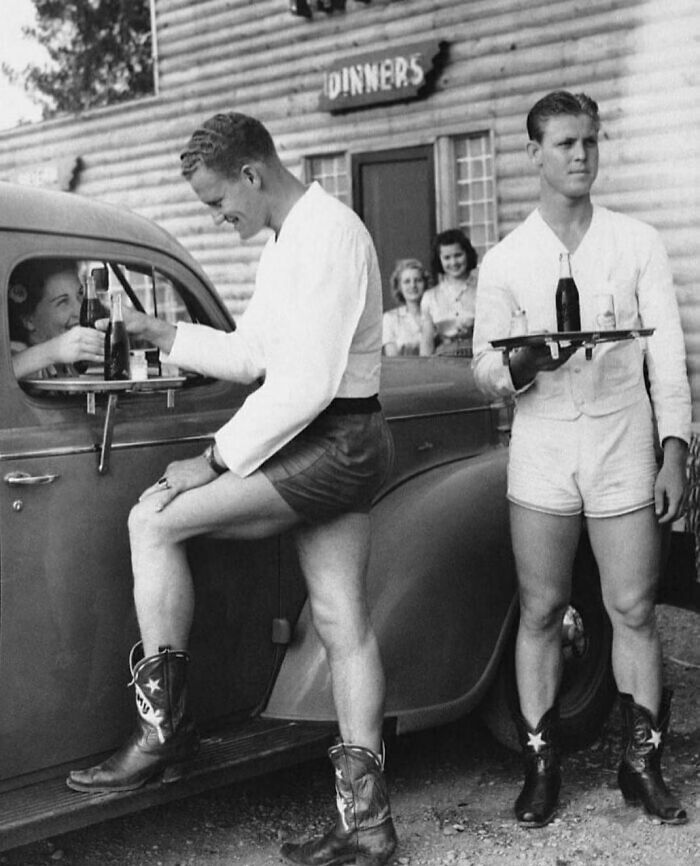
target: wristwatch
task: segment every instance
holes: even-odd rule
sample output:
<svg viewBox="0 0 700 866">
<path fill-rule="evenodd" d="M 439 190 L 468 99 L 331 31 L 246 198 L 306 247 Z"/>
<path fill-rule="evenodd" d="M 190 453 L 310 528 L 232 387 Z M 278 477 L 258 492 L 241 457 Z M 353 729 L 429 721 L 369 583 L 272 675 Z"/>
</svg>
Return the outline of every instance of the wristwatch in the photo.
<svg viewBox="0 0 700 866">
<path fill-rule="evenodd" d="M 215 445 L 212 441 L 206 448 L 202 455 L 211 468 L 217 475 L 221 475 L 228 471 L 228 467 L 218 462 L 215 455 Z"/>
</svg>

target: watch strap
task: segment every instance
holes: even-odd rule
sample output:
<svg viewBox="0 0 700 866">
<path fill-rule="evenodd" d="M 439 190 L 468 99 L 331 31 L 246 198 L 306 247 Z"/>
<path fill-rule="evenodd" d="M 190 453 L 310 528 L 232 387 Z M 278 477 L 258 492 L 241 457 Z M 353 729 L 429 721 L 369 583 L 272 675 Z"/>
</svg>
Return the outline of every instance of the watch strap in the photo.
<svg viewBox="0 0 700 866">
<path fill-rule="evenodd" d="M 228 467 L 219 463 L 216 459 L 214 449 L 214 443 L 210 443 L 205 450 L 202 455 L 211 468 L 217 475 L 221 475 L 228 471 Z"/>
</svg>

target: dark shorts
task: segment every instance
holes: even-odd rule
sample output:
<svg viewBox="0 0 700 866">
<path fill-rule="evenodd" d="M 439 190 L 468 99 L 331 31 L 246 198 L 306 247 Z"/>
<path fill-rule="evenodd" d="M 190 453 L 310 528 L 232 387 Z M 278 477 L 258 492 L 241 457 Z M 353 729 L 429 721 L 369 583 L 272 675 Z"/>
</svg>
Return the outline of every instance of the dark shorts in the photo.
<svg viewBox="0 0 700 866">
<path fill-rule="evenodd" d="M 345 513 L 369 511 L 373 499 L 390 474 L 394 453 L 392 437 L 378 401 L 376 398 L 337 399 L 309 425 L 260 467 L 262 471 L 289 506 L 307 522 L 320 523 Z"/>
</svg>

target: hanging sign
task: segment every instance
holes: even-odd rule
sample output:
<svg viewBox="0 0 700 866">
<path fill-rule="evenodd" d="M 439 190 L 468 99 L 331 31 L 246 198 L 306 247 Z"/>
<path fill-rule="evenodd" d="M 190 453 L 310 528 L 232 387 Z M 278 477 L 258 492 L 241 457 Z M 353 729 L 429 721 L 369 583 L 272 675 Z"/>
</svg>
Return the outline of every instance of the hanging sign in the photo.
<svg viewBox="0 0 700 866">
<path fill-rule="evenodd" d="M 435 58 L 440 52 L 440 41 L 432 40 L 393 47 L 361 54 L 337 62 L 324 72 L 324 84 L 319 100 L 320 107 L 332 113 L 384 103 L 414 99 L 420 97 L 431 77 Z"/>
</svg>

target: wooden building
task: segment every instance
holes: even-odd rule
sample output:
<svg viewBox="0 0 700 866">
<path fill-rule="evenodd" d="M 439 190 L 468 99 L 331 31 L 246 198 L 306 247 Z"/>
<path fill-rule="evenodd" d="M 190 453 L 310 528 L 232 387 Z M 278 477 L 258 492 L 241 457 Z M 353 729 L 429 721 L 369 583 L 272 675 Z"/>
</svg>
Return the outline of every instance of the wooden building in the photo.
<svg viewBox="0 0 700 866">
<path fill-rule="evenodd" d="M 71 187 L 76 193 L 112 201 L 150 217 L 174 234 L 201 262 L 237 315 L 250 295 L 262 240 L 241 245 L 235 234 L 216 228 L 179 174 L 179 151 L 196 124 L 217 111 L 236 110 L 258 116 L 270 128 L 286 165 L 304 179 L 316 178 L 360 211 L 374 234 L 385 274 L 396 255 L 426 256 L 433 231 L 461 224 L 481 252 L 524 219 L 536 200 L 537 181 L 526 160 L 524 118 L 532 102 L 548 91 L 561 88 L 586 91 L 598 101 L 602 110 L 601 168 L 595 191 L 598 202 L 649 221 L 661 231 L 672 260 L 687 340 L 689 370 L 697 415 L 700 399 L 700 2 L 689 0 L 347 0 L 345 8 L 326 15 L 312 0 L 313 19 L 291 14 L 288 0 L 154 0 L 154 41 L 157 46 L 156 96 L 121 105 L 0 132 L 0 178 Z"/>
</svg>

